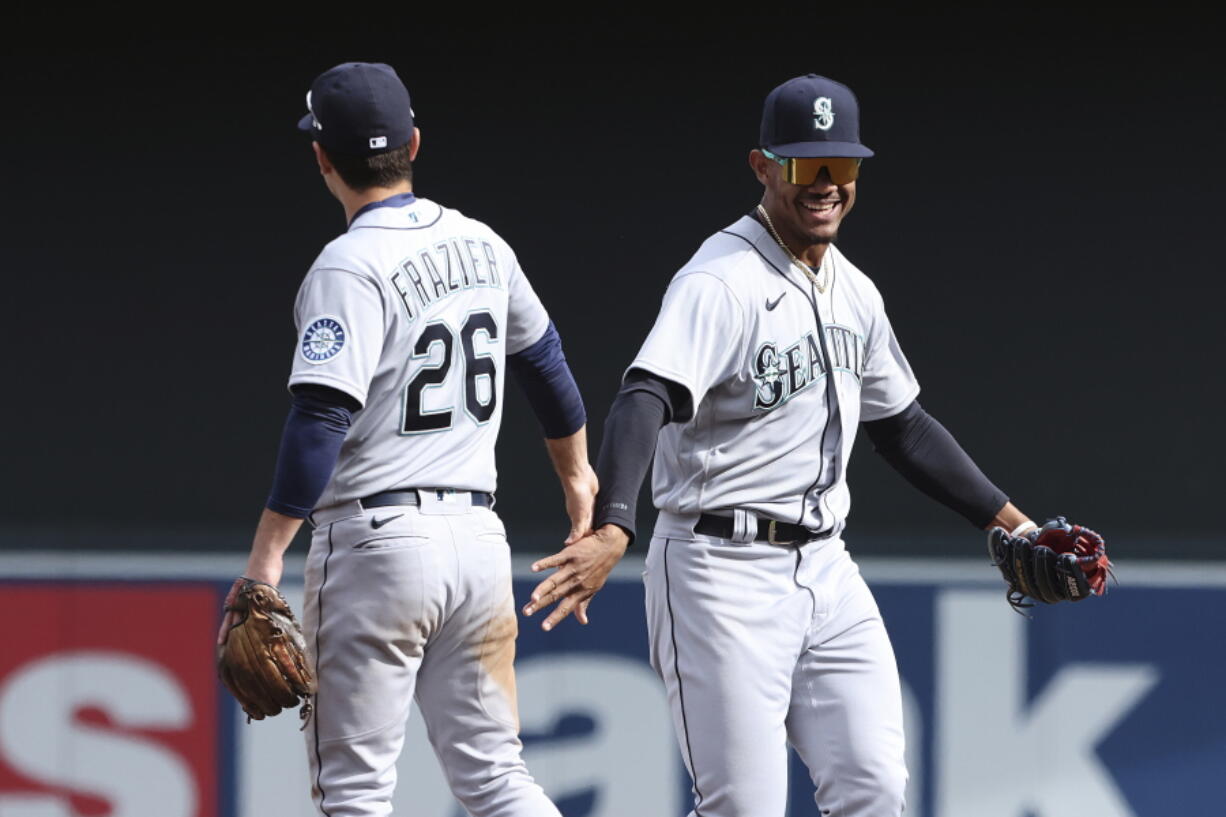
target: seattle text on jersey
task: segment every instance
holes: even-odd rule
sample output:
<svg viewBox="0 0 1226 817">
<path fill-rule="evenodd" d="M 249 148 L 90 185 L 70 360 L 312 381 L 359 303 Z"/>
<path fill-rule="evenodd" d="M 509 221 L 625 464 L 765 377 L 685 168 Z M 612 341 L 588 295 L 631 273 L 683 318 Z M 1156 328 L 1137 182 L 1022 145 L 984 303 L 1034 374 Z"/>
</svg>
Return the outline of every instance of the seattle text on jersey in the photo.
<svg viewBox="0 0 1226 817">
<path fill-rule="evenodd" d="M 827 370 L 819 344 L 813 332 L 808 332 L 800 339 L 780 352 L 774 342 L 762 343 L 751 362 L 752 376 L 757 385 L 754 395 L 754 409 L 765 412 L 775 409 L 822 378 Z M 863 337 L 850 328 L 838 325 L 825 325 L 827 346 L 833 359 L 835 369 L 847 372 L 854 376 L 857 382 L 861 381 L 865 354 Z"/>
</svg>

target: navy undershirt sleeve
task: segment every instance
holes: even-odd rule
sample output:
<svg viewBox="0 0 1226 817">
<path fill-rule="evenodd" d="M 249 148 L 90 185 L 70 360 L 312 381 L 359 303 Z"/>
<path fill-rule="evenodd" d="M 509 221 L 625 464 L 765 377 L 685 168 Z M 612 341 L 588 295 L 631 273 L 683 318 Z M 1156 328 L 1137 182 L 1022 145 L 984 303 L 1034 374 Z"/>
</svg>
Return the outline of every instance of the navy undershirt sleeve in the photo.
<svg viewBox="0 0 1226 817">
<path fill-rule="evenodd" d="M 542 428 L 545 437 L 549 439 L 564 438 L 577 432 L 586 422 L 585 406 L 563 352 L 559 334 L 551 320 L 542 338 L 522 351 L 507 356 L 508 368 L 515 376 Z"/>
<path fill-rule="evenodd" d="M 352 420 L 352 413 L 361 408 L 354 398 L 335 389 L 314 385 L 299 385 L 292 389 L 292 402 L 283 431 L 272 487 L 266 507 L 281 514 L 296 518 L 304 518 L 314 509 L 330 478 Z"/>
<path fill-rule="evenodd" d="M 632 369 L 627 375 L 611 407 L 606 421 L 596 469 L 600 487 L 596 501 L 594 529 L 606 524 L 615 524 L 624 529 L 633 543 L 638 494 L 653 457 L 660 428 L 674 420 L 683 421 L 689 414 L 687 390 L 681 385 L 637 369 Z"/>
<path fill-rule="evenodd" d="M 878 453 L 913 485 L 930 497 L 959 513 L 978 528 L 985 528 L 1008 501 L 1008 497 L 988 479 L 947 430 L 921 407 L 918 401 L 913 401 L 907 408 L 891 417 L 862 424 Z"/>
</svg>

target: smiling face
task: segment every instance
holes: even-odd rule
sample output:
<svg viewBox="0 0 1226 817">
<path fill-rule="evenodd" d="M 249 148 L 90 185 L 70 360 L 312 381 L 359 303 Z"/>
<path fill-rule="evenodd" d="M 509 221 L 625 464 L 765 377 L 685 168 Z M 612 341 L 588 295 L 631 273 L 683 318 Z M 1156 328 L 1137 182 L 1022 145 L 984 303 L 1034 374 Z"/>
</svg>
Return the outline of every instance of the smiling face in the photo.
<svg viewBox="0 0 1226 817">
<path fill-rule="evenodd" d="M 824 167 L 811 185 L 792 184 L 786 181 L 783 167 L 756 149 L 749 154 L 749 164 L 764 187 L 762 203 L 779 235 L 797 256 L 814 266 L 820 264 L 826 245 L 836 241 L 839 225 L 855 203 L 856 181 L 837 186 Z"/>
</svg>

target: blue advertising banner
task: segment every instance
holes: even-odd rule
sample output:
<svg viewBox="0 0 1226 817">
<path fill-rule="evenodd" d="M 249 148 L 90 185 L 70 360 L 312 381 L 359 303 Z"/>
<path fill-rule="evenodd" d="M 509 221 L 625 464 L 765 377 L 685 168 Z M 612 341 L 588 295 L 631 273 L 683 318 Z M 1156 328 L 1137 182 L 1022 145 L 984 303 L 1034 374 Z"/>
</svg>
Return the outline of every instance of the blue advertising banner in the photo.
<svg viewBox="0 0 1226 817">
<path fill-rule="evenodd" d="M 1034 608 L 1027 618 L 1011 610 L 991 568 L 967 564 L 952 574 L 971 578 L 961 581 L 899 580 L 916 568 L 898 564 L 875 570 L 872 561 L 864 567 L 894 644 L 903 682 L 909 753 L 908 816 L 981 817 L 985 814 L 1045 817 L 1150 817 L 1220 813 L 1219 797 L 1210 782 L 1226 767 L 1226 708 L 1219 700 L 1226 683 L 1226 657 L 1218 646 L 1226 642 L 1226 585 L 1195 586 L 1222 572 L 1185 571 L 1187 585 L 1147 586 L 1146 580 L 1171 578 L 1162 566 L 1135 565 L 1124 571 L 1129 583 L 1087 603 Z M 560 656 L 618 657 L 645 666 L 647 653 L 642 584 L 628 577 L 606 586 L 594 606 L 588 628 L 569 623 L 548 634 L 527 623 L 520 636 L 520 662 L 527 667 Z M 591 711 L 559 714 L 553 731 L 525 732 L 527 746 L 597 733 L 602 727 Z M 808 774 L 793 754 L 790 815 L 818 815 Z M 557 793 L 568 817 L 594 816 L 598 787 Z M 689 785 L 674 739 L 671 763 L 683 783 L 681 808 L 638 813 L 685 814 L 691 803 Z M 617 718 L 645 719 L 647 714 L 616 707 Z M 535 581 L 519 581 L 516 597 L 525 598 Z"/>
</svg>

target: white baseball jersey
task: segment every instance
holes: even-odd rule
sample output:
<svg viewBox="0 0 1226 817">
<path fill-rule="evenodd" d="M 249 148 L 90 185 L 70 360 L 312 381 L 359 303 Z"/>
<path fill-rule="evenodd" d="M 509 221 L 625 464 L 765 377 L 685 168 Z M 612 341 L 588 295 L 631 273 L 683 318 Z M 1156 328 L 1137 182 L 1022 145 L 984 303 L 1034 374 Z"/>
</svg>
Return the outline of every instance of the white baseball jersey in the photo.
<svg viewBox="0 0 1226 817">
<path fill-rule="evenodd" d="M 653 329 L 631 365 L 679 383 L 688 390 L 695 412 L 689 422 L 669 424 L 661 431 L 654 463 L 653 497 L 662 512 L 656 535 L 685 537 L 690 531 L 669 529 L 670 514 L 691 521 L 696 513 L 746 510 L 759 517 L 801 524 L 814 531 L 840 532 L 851 505 L 844 474 L 859 421 L 886 418 L 904 409 L 919 394 L 918 384 L 898 344 L 875 285 L 831 244 L 823 259 L 826 293 L 820 293 L 760 223 L 747 215 L 708 239 L 672 280 Z"/>
<path fill-rule="evenodd" d="M 506 355 L 522 351 L 544 335 L 549 318 L 508 245 L 486 225 L 426 199 L 404 195 L 358 214 L 347 232 L 327 245 L 313 264 L 298 293 L 294 314 L 299 334 L 289 385 L 318 384 L 338 389 L 361 403 L 318 507 L 325 507 L 397 488 L 441 488 L 493 492 L 496 486 L 494 447 L 500 425 Z"/>
<path fill-rule="evenodd" d="M 786 808 L 788 743 L 809 768 L 820 813 L 832 815 L 897 815 L 903 808 L 906 771 L 900 688 L 893 653 L 876 604 L 839 536 L 851 504 L 844 474 L 859 421 L 895 415 L 913 400 L 920 390 L 889 325 L 878 290 L 833 245 L 827 249 L 819 279 L 830 282 L 820 293 L 763 226 L 748 215 L 707 240 L 670 283 L 656 324 L 632 365 L 679 383 L 688 390 L 695 415 L 661 430 L 655 458 L 653 493 L 659 514 L 644 573 L 652 665 L 665 683 L 682 757 L 694 781 L 695 807 L 689 817 L 782 816 Z M 833 535 L 803 544 L 779 547 L 756 539 L 761 517 L 794 523 Z M 726 540 L 694 531 L 696 516 L 703 511 L 733 517 L 733 536 Z"/>
</svg>

